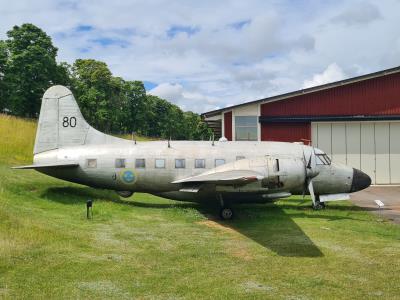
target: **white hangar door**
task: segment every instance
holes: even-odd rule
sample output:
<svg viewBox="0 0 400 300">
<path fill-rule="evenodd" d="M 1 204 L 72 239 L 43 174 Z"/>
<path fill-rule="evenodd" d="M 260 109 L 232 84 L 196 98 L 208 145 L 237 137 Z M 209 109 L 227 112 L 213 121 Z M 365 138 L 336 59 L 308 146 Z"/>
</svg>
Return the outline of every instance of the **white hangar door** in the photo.
<svg viewBox="0 0 400 300">
<path fill-rule="evenodd" d="M 337 122 L 333 123 L 317 122 L 312 124 L 312 145 L 326 152 L 334 162 L 342 163 L 361 170 L 370 176 L 373 184 L 400 184 L 400 122 L 347 122 L 341 123 Z"/>
</svg>

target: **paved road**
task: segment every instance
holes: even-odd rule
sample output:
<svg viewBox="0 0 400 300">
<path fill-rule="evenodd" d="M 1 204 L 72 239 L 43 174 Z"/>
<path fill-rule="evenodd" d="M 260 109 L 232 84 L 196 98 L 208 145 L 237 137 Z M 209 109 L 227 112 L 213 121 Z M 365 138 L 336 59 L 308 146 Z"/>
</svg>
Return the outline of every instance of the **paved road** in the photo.
<svg viewBox="0 0 400 300">
<path fill-rule="evenodd" d="M 383 217 L 391 220 L 396 223 L 400 224 L 400 186 L 372 186 L 364 190 L 351 194 L 351 201 L 358 206 L 362 207 L 366 209 L 375 213 L 381 213 Z M 373 200 L 380 199 L 385 205 L 385 206 L 380 212 L 377 206 Z"/>
</svg>

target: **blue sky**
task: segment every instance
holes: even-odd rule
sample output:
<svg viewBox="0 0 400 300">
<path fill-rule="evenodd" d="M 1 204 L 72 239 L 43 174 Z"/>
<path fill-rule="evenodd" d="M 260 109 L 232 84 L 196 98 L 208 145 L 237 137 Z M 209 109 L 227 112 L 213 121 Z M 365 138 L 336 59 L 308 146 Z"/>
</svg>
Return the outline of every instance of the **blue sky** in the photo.
<svg viewBox="0 0 400 300">
<path fill-rule="evenodd" d="M 148 92 L 172 101 L 185 110 L 202 112 L 295 90 L 368 73 L 400 65 L 400 32 L 398 28 L 400 17 L 400 0 L 366 1 L 314 1 L 266 1 L 262 0 L 238 1 L 177 1 L 153 0 L 145 1 L 55 1 L 47 0 L 31 1 L 25 0 L 12 2 L 0 0 L 0 38 L 6 38 L 6 33 L 13 25 L 31 22 L 45 30 L 59 49 L 58 60 L 71 63 L 78 58 L 93 58 L 106 62 L 115 76 L 119 76 L 131 80 L 143 80 Z"/>
</svg>

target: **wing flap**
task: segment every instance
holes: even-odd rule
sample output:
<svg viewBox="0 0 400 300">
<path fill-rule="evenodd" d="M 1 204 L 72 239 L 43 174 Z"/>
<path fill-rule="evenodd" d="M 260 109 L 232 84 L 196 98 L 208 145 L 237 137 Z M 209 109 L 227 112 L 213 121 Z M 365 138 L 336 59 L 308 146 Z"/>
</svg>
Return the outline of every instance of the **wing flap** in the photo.
<svg viewBox="0 0 400 300">
<path fill-rule="evenodd" d="M 12 167 L 12 169 L 32 169 L 51 168 L 67 168 L 80 166 L 78 162 L 73 162 L 69 161 L 71 162 L 59 162 L 44 164 L 36 164 L 21 166 Z"/>
</svg>

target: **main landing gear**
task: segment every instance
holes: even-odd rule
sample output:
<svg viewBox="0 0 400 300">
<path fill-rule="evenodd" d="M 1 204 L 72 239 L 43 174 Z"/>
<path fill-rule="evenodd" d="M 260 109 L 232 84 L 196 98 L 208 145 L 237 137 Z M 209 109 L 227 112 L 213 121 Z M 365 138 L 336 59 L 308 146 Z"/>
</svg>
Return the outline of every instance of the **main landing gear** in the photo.
<svg viewBox="0 0 400 300">
<path fill-rule="evenodd" d="M 221 206 L 219 214 L 221 219 L 224 220 L 229 220 L 233 218 L 234 214 L 232 208 L 223 200 L 222 195 L 219 194 L 218 196 L 220 203 Z"/>
</svg>

